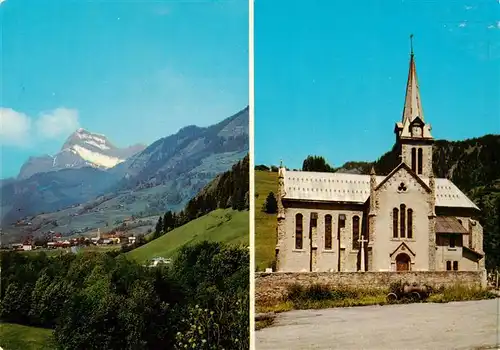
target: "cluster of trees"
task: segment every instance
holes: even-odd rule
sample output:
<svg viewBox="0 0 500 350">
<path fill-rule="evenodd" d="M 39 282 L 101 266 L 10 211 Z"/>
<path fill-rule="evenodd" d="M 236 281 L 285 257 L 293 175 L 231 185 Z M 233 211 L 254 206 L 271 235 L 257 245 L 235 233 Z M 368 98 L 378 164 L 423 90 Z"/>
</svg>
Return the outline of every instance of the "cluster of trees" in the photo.
<svg viewBox="0 0 500 350">
<path fill-rule="evenodd" d="M 269 167 L 261 164 L 262 165 L 257 165 L 255 166 L 255 170 L 262 171 L 278 172 L 279 170 L 279 168 L 278 167 L 273 165 Z"/>
<path fill-rule="evenodd" d="M 183 213 L 177 214 L 171 211 L 167 211 L 163 217 L 159 217 L 158 221 L 156 225 L 154 233 L 152 238 L 155 239 L 172 230 L 177 227 L 178 227 L 187 222 L 186 217 Z"/>
<path fill-rule="evenodd" d="M 313 155 L 309 155 L 303 162 L 301 171 L 324 172 L 334 172 L 337 170 L 328 164 L 324 157 L 320 156 Z M 255 170 L 262 171 L 278 172 L 279 168 L 273 165 L 271 166 L 262 165 L 255 165 Z"/>
<path fill-rule="evenodd" d="M 148 268 L 128 260 L 121 254 L 115 257 L 111 254 L 91 252 L 50 257 L 42 253 L 31 255 L 8 252 L 0 252 L 2 268 L 1 282 L 0 317 L 1 321 L 54 329 L 55 343 L 59 349 L 169 349 L 177 348 L 214 349 L 249 349 L 249 254 L 247 249 L 227 246 L 213 242 L 203 242 L 196 245 L 182 248 L 178 256 L 170 266 L 153 268 Z"/>
<path fill-rule="evenodd" d="M 302 170 L 302 171 L 321 172 L 333 172 L 336 170 L 328 164 L 324 157 L 318 156 L 314 156 L 310 155 L 303 161 Z"/>
<path fill-rule="evenodd" d="M 178 213 L 167 211 L 164 216 L 159 218 L 155 228 L 154 238 L 157 238 L 170 231 L 185 224 L 190 221 L 207 214 L 213 210 L 231 208 L 235 210 L 249 210 L 249 156 L 247 155 L 239 162 L 234 165 L 231 170 L 219 175 L 211 182 L 194 198 L 190 200 L 184 209 Z"/>
</svg>

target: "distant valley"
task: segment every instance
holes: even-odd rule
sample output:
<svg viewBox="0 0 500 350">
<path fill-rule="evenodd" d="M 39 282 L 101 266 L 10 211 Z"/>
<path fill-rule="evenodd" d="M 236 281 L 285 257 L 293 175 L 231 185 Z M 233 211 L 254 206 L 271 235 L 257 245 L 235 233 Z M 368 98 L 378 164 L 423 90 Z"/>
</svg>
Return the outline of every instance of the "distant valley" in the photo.
<svg viewBox="0 0 500 350">
<path fill-rule="evenodd" d="M 114 146 L 105 136 L 80 129 L 71 135 L 57 154 L 53 156 L 31 157 L 22 167 L 17 179 L 5 179 L 0 182 L 0 221 L 3 232 L 3 243 L 32 235 L 36 236 L 49 231 L 56 231 L 66 235 L 84 234 L 98 229 L 109 230 L 126 222 L 137 232 L 144 232 L 156 223 L 153 217 L 168 210 L 178 211 L 206 185 L 219 174 L 228 170 L 248 153 L 248 107 L 210 127 L 187 126 L 174 134 L 158 140 L 148 146 L 136 145 L 121 149 Z"/>
</svg>

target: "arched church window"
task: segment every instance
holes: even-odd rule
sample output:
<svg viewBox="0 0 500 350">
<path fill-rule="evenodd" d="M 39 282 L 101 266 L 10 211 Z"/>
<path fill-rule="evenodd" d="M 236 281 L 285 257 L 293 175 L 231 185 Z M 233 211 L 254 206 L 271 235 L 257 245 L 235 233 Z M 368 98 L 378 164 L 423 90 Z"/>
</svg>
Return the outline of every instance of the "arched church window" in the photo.
<svg viewBox="0 0 500 350">
<path fill-rule="evenodd" d="M 296 227 L 295 244 L 295 248 L 298 249 L 302 249 L 303 247 L 303 215 L 299 213 L 300 214 L 296 214 Z"/>
<path fill-rule="evenodd" d="M 341 234 L 340 232 L 342 228 L 345 228 L 346 218 L 345 214 L 339 214 L 338 219 L 338 239 L 341 239 Z"/>
<path fill-rule="evenodd" d="M 416 172 L 417 168 L 416 170 L 416 149 L 413 147 L 411 151 L 411 169 Z"/>
<path fill-rule="evenodd" d="M 398 228 L 399 215 L 399 211 L 397 208 L 393 208 L 393 238 L 398 238 L 398 234 L 399 226 Z"/>
<path fill-rule="evenodd" d="M 413 211 L 412 209 L 408 209 L 407 214 L 407 237 L 411 239 L 412 238 L 413 238 L 412 226 L 413 216 Z"/>
<path fill-rule="evenodd" d="M 406 229 L 405 225 L 406 221 L 405 219 L 406 213 L 406 208 L 404 204 L 401 204 L 400 207 L 400 238 L 405 238 L 406 236 Z"/>
<path fill-rule="evenodd" d="M 360 224 L 360 220 L 359 216 L 354 216 L 353 219 L 352 235 L 353 243 L 353 249 L 359 249 L 359 241 L 358 243 L 359 238 Z"/>
<path fill-rule="evenodd" d="M 332 249 L 332 216 L 330 215 L 326 215 L 325 218 L 325 249 L 329 250 Z"/>
<path fill-rule="evenodd" d="M 423 163 L 422 165 L 423 156 L 423 152 L 422 148 L 419 148 L 418 151 L 418 174 L 422 174 L 422 169 Z"/>
</svg>

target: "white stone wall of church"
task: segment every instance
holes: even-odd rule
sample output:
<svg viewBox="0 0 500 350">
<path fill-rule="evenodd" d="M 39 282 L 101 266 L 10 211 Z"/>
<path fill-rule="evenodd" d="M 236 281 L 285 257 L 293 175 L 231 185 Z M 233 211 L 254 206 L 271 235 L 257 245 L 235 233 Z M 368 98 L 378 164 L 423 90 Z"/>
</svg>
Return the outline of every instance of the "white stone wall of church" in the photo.
<svg viewBox="0 0 500 350">
<path fill-rule="evenodd" d="M 477 271 L 479 268 L 477 262 L 469 259 L 463 255 L 463 248 L 459 246 L 452 248 L 449 247 L 449 236 L 445 235 L 439 235 L 438 237 L 436 251 L 436 271 L 447 271 L 447 261 L 452 261 L 451 266 L 453 269 L 453 261 L 458 261 L 458 271 Z M 467 246 L 466 242 L 468 241 L 468 235 L 464 235 L 464 246 Z"/>
<path fill-rule="evenodd" d="M 285 226 L 286 234 L 284 239 L 285 241 L 285 247 L 286 251 L 284 251 L 280 262 L 279 271 L 286 272 L 298 272 L 309 271 L 310 261 L 310 242 L 308 232 L 309 234 L 309 222 L 310 214 L 305 210 L 297 210 L 293 208 L 285 208 Z M 302 249 L 296 249 L 295 242 L 295 234 L 296 216 L 299 212 L 303 215 L 303 242 Z"/>
<path fill-rule="evenodd" d="M 477 264 L 476 262 L 463 257 L 460 261 L 459 259 L 459 271 L 475 271 L 479 270 L 478 262 Z"/>
<path fill-rule="evenodd" d="M 470 225 L 471 223 L 472 244 L 473 245 L 472 249 L 481 252 L 483 251 L 483 229 L 479 221 L 475 220 L 471 220 Z"/>
<path fill-rule="evenodd" d="M 475 220 L 471 220 L 470 223 L 471 223 L 471 227 L 472 241 L 473 245 L 472 249 L 478 252 L 484 252 L 483 241 L 483 228 L 479 221 Z M 485 268 L 485 258 L 484 256 L 480 259 L 479 264 L 479 268 Z"/>
<path fill-rule="evenodd" d="M 460 221 L 463 227 L 468 231 L 469 231 L 469 217 L 457 216 L 456 219 Z"/>
<path fill-rule="evenodd" d="M 348 272 L 357 272 L 358 254 L 358 250 L 353 248 L 353 220 L 354 216 L 358 216 L 360 219 L 360 230 L 359 237 L 363 234 L 365 235 L 365 239 L 367 239 L 367 234 L 363 226 L 364 222 L 363 217 L 364 213 L 361 211 L 352 211 L 345 210 L 341 211 L 336 211 L 334 214 L 338 221 L 338 214 L 343 214 L 346 216 L 346 220 L 345 227 L 342 233 L 341 240 L 341 249 L 344 248 L 342 255 L 343 258 L 341 262 L 341 271 Z"/>
<path fill-rule="evenodd" d="M 316 271 L 338 271 L 339 247 L 339 243 L 337 237 L 338 217 L 334 211 L 316 210 L 318 214 L 317 243 L 317 260 Z M 325 216 L 330 214 L 332 217 L 332 249 L 326 249 L 325 246 L 326 235 Z"/>
<path fill-rule="evenodd" d="M 462 247 L 457 246 L 454 248 L 449 248 L 449 237 L 441 234 L 439 238 L 438 236 L 436 251 L 436 271 L 446 271 L 446 261 L 458 261 L 459 269 L 461 271 L 465 271 L 463 264 L 463 260 L 469 260 L 464 258 L 463 259 L 463 254 Z"/>
<path fill-rule="evenodd" d="M 357 271 L 357 250 L 352 252 L 352 220 L 355 215 L 359 216 L 360 220 L 360 236 L 363 231 L 363 211 L 312 209 L 306 208 L 285 208 L 285 222 L 286 234 L 284 247 L 286 251 L 280 252 L 281 256 L 279 271 L 309 271 L 310 267 L 310 256 L 311 252 L 309 234 L 311 213 L 318 213 L 317 228 L 317 256 L 314 270 L 318 272 L 338 271 L 339 257 L 339 242 L 337 238 L 339 220 L 338 215 L 343 213 L 346 217 L 345 227 L 341 233 L 340 247 L 345 247 L 345 251 L 340 255 L 344 258 L 340 261 L 342 271 Z M 303 245 L 301 250 L 295 249 L 296 230 L 296 214 L 303 214 Z M 325 250 L 325 215 L 332 215 L 332 250 Z"/>
<path fill-rule="evenodd" d="M 428 225 L 429 221 L 428 214 L 429 213 L 428 194 L 418 181 L 414 177 L 410 175 L 406 169 L 402 168 L 392 177 L 377 191 L 378 208 L 375 223 L 376 238 L 374 242 L 373 253 L 373 271 L 389 271 L 395 269 L 394 263 L 391 259 L 390 254 L 394 252 L 402 242 L 405 242 L 415 255 L 413 258 L 409 252 L 412 262 L 411 269 L 417 271 L 425 271 L 429 270 L 429 236 Z M 413 238 L 393 238 L 393 223 L 392 216 L 393 208 L 400 208 L 400 204 L 405 204 L 407 209 L 411 208 L 413 211 Z M 407 189 L 405 192 L 398 193 L 398 188 L 403 182 Z"/>
</svg>

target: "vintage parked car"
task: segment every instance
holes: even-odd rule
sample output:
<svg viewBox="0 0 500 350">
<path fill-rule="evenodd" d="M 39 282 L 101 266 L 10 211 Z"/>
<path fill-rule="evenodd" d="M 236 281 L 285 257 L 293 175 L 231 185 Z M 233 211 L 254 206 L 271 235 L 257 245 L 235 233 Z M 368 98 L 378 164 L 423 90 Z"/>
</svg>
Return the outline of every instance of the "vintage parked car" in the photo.
<svg viewBox="0 0 500 350">
<path fill-rule="evenodd" d="M 404 300 L 419 301 L 424 300 L 429 297 L 432 292 L 431 286 L 419 284 L 415 282 L 411 284 L 407 282 L 402 282 L 391 284 L 390 291 L 387 296 L 388 302 L 394 302 L 398 300 Z"/>
</svg>

